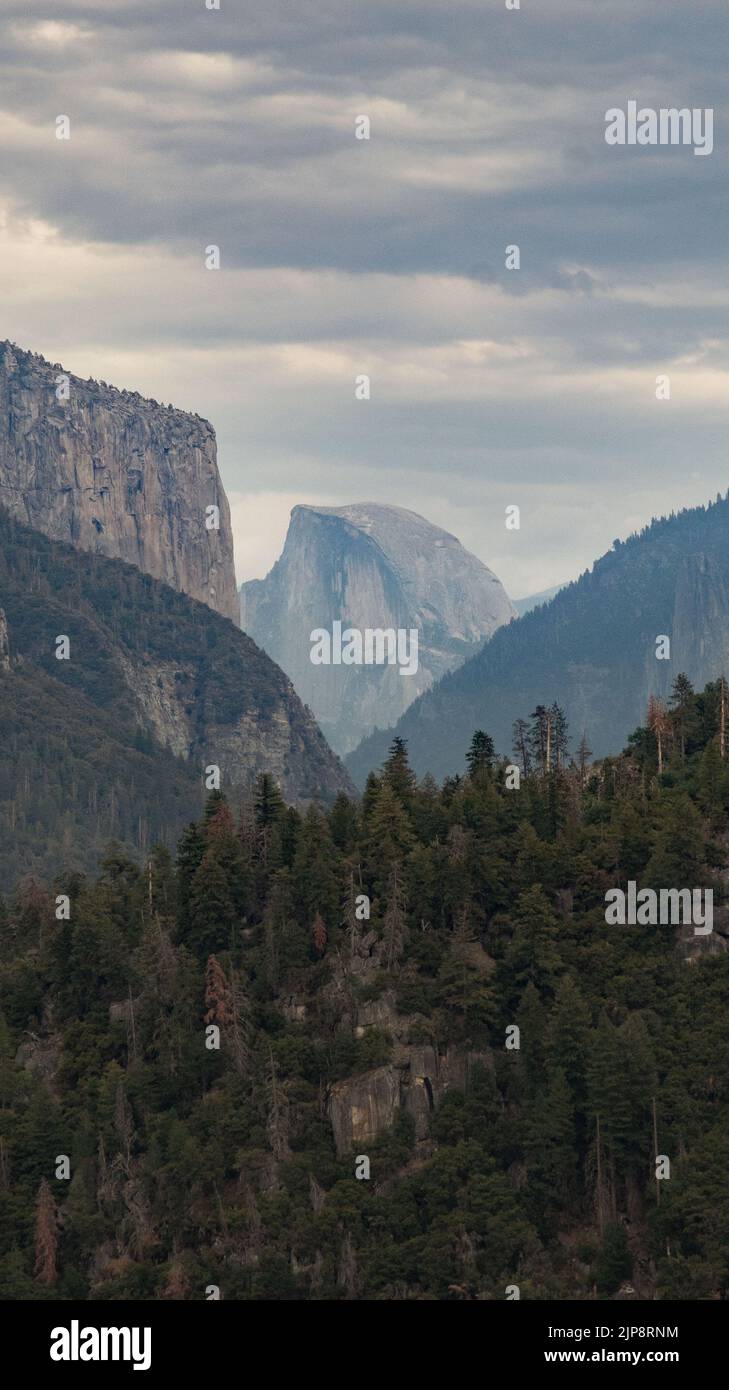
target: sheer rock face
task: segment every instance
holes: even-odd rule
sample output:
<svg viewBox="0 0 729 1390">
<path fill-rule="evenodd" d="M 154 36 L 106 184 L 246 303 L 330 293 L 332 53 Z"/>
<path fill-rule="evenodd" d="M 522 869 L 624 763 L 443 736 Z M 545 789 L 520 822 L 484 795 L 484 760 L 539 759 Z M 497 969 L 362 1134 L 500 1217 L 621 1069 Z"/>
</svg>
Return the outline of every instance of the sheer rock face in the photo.
<svg viewBox="0 0 729 1390">
<path fill-rule="evenodd" d="M 10 662 L 9 643 L 7 619 L 4 610 L 0 608 L 0 670 L 10 671 Z"/>
<path fill-rule="evenodd" d="M 331 745 L 341 754 L 350 750 L 373 728 L 391 723 L 435 680 L 471 656 L 496 629 L 516 614 L 499 580 L 454 537 L 414 513 L 398 507 L 354 503 L 343 507 L 294 507 L 283 553 L 265 580 L 250 581 L 241 587 L 241 625 L 290 676 L 299 695 L 311 707 Z M 343 630 L 392 629 L 418 633 L 418 670 L 404 675 L 398 665 L 313 665 L 311 634 L 316 628 L 331 632 L 334 622 L 341 622 Z"/>
<path fill-rule="evenodd" d="M 328 1116 L 333 1130 L 337 1154 L 341 1157 L 354 1150 L 366 1152 L 362 1147 L 375 1142 L 392 1128 L 400 1109 L 405 1109 L 413 1118 L 416 1142 L 420 1145 L 427 1144 L 431 1115 L 449 1089 L 467 1091 L 471 1072 L 476 1065 L 492 1067 L 492 1060 L 488 1054 L 453 1047 L 442 1052 L 432 1045 L 405 1046 L 399 1045 L 392 1065 L 386 1065 L 336 1083 L 331 1088 L 328 1103 Z"/>
<path fill-rule="evenodd" d="M 78 548 L 124 559 L 173 587 L 205 603 L 238 623 L 238 613 L 229 507 L 217 469 L 215 433 L 207 421 L 110 386 L 72 376 L 61 368 L 5 342 L 0 344 L 0 503 L 14 516 L 53 539 L 65 541 Z M 219 510 L 219 530 L 206 528 L 206 508 L 214 504 Z"/>
</svg>

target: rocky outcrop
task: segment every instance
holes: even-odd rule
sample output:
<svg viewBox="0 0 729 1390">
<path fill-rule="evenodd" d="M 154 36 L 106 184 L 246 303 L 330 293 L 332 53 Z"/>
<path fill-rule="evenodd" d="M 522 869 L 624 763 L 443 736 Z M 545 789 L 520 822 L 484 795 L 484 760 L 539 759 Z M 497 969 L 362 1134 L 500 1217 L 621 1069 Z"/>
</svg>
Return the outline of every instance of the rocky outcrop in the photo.
<svg viewBox="0 0 729 1390">
<path fill-rule="evenodd" d="M 398 507 L 356 503 L 345 507 L 294 507 L 283 552 L 267 579 L 250 581 L 241 587 L 241 625 L 290 676 L 299 695 L 312 709 L 332 746 L 341 754 L 351 749 L 373 728 L 391 723 L 435 680 L 471 656 L 498 627 L 511 619 L 515 612 L 498 578 L 454 537 L 414 513 Z M 343 629 L 418 632 L 418 670 L 404 675 L 399 664 L 313 664 L 311 634 L 316 628 L 332 632 L 333 623 L 341 623 Z"/>
<path fill-rule="evenodd" d="M 391 1127 L 400 1104 L 400 1084 L 398 1074 L 392 1066 L 385 1066 L 333 1085 L 330 1096 L 328 1111 L 339 1156 L 350 1152 L 354 1146 L 373 1142 Z"/>
<path fill-rule="evenodd" d="M 366 1152 L 366 1147 L 391 1129 L 399 1109 L 404 1108 L 414 1119 L 416 1141 L 423 1143 L 427 1138 L 431 1114 L 449 1089 L 466 1091 L 470 1072 L 475 1065 L 491 1065 L 488 1055 L 455 1048 L 441 1051 L 432 1044 L 401 1045 L 392 1064 L 377 1068 L 334 1084 L 330 1090 L 328 1109 L 338 1155 L 342 1156 L 355 1150 Z"/>
<path fill-rule="evenodd" d="M 146 572 L 217 610 L 238 623 L 238 614 L 229 508 L 217 468 L 215 433 L 204 419 L 92 380 L 83 380 L 7 342 L 0 344 L 0 504 L 19 519 L 54 539 L 68 542 L 78 548 L 126 560 Z"/>
<path fill-rule="evenodd" d="M 7 621 L 4 610 L 0 608 L 0 670 L 10 671 L 10 660 L 9 641 Z"/>
<path fill-rule="evenodd" d="M 492 1067 L 491 1055 L 464 1047 L 439 1047 L 435 1042 L 422 1039 L 428 1023 L 419 1015 L 401 1015 L 397 1009 L 394 991 L 388 989 L 369 1000 L 356 1004 L 353 1019 L 354 1036 L 362 1039 L 371 1029 L 391 1040 L 390 1063 L 335 1083 L 329 1091 L 327 1111 L 334 1134 L 337 1153 L 341 1156 L 354 1150 L 363 1151 L 391 1128 L 399 1110 L 404 1109 L 413 1117 L 416 1140 L 420 1146 L 427 1144 L 431 1115 L 449 1089 L 466 1090 L 473 1066 Z M 347 995 L 346 979 L 355 977 L 360 985 L 376 980 L 383 962 L 383 944 L 373 931 L 359 937 L 354 953 L 340 975 L 336 970 L 326 991 L 333 1001 Z M 488 975 L 495 964 L 477 942 L 469 943 L 469 954 L 463 957 L 466 967 Z"/>
</svg>

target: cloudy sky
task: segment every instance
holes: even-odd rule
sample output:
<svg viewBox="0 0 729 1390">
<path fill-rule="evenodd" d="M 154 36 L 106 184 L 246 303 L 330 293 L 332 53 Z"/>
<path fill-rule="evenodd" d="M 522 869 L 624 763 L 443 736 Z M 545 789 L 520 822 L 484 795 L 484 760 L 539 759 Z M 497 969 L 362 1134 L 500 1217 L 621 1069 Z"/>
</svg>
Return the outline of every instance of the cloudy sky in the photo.
<svg viewBox="0 0 729 1390">
<path fill-rule="evenodd" d="M 233 506 L 239 579 L 264 574 L 280 551 L 290 507 L 297 502 L 386 501 L 409 507 L 452 531 L 493 568 L 516 598 L 575 576 L 613 541 L 658 513 L 702 501 L 729 486 L 729 134 L 726 0 L 522 0 L 518 12 L 498 0 L 223 0 L 217 12 L 193 0 L 2 0 L 0 47 L 0 334 L 67 366 L 206 415 L 217 428 L 221 472 Z M 714 108 L 714 152 L 697 158 L 691 148 L 607 147 L 604 112 L 633 98 L 641 105 Z M 371 377 L 371 400 L 355 400 L 354 381 L 362 373 Z M 221 271 L 205 270 L 205 246 L 220 245 Z M 505 507 L 521 506 L 521 531 L 505 529 Z M 520 246 L 521 269 L 505 269 L 505 246 Z M 54 138 L 59 114 L 71 118 L 71 140 Z M 658 374 L 670 376 L 671 400 L 656 400 Z M 365 114 L 371 139 L 355 139 L 355 122 Z"/>
</svg>

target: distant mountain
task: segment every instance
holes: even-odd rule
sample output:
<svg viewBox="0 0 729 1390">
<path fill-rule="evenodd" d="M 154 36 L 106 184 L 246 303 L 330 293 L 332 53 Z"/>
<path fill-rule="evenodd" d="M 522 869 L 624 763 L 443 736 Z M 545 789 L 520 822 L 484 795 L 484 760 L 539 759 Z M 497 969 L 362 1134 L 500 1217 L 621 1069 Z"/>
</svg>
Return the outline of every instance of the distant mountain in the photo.
<svg viewBox="0 0 729 1390">
<path fill-rule="evenodd" d="M 716 503 L 658 520 L 599 559 L 591 570 L 560 591 L 547 606 L 533 609 L 513 624 L 501 629 L 471 661 L 446 677 L 410 707 L 393 730 L 373 734 L 346 761 L 356 781 L 362 785 L 370 769 L 381 764 L 394 733 L 407 739 L 412 763 L 420 774 L 429 769 L 437 778 L 463 770 L 465 751 L 475 728 L 487 729 L 501 752 L 511 751 L 513 720 L 530 715 L 537 704 L 557 702 L 565 708 L 574 745 L 584 730 L 595 755 L 619 752 L 632 729 L 643 721 L 650 693 L 666 698 L 676 675 L 684 671 L 700 687 L 729 667 L 729 500 L 718 498 Z M 656 637 L 670 636 L 670 660 L 656 659 Z"/>
<path fill-rule="evenodd" d="M 565 586 L 560 584 L 531 595 L 522 598 L 512 600 L 514 607 L 519 615 L 522 616 L 536 607 L 547 603 Z"/>
<path fill-rule="evenodd" d="M 3 731 L 0 747 L 0 883 L 6 886 L 21 872 L 54 873 L 62 863 L 84 868 L 95 867 L 102 847 L 113 837 L 142 852 L 160 838 L 172 844 L 182 825 L 200 812 L 206 766 L 218 764 L 223 790 L 248 790 L 259 772 L 270 772 L 293 802 L 331 801 L 340 790 L 351 790 L 349 779 L 286 677 L 252 640 L 222 616 L 123 562 L 80 552 L 24 527 L 0 508 L 0 697 Z M 70 639 L 70 659 L 57 659 L 58 637 Z"/>
<path fill-rule="evenodd" d="M 498 578 L 454 537 L 413 512 L 394 506 L 355 504 L 339 507 L 294 507 L 283 552 L 266 579 L 250 581 L 241 587 L 241 625 L 290 676 L 300 696 L 313 710 L 332 746 L 341 752 L 351 749 L 377 725 L 394 722 L 414 699 L 443 674 L 464 661 L 499 627 L 516 614 Z M 418 632 L 418 671 L 404 676 L 396 665 L 312 665 L 311 632 L 342 622 L 342 629 L 399 629 Z"/>
<path fill-rule="evenodd" d="M 215 432 L 208 421 L 98 381 L 83 380 L 6 341 L 0 344 L 0 503 L 19 519 L 51 537 L 89 551 L 121 558 L 238 622 L 238 610 L 229 509 L 217 468 Z"/>
</svg>

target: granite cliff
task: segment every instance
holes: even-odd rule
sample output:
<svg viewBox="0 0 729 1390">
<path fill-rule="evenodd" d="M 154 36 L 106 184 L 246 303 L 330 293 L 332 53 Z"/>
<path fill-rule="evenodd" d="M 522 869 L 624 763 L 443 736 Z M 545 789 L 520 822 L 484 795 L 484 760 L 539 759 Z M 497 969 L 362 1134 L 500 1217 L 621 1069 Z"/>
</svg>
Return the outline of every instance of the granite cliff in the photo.
<svg viewBox="0 0 729 1390">
<path fill-rule="evenodd" d="M 238 615 L 229 509 L 217 468 L 215 435 L 211 425 L 199 417 L 93 380 L 83 380 L 6 341 L 0 344 L 0 504 L 20 520 L 56 540 L 66 541 L 77 548 L 125 560 L 237 622 Z M 205 509 L 218 507 L 219 530 L 205 524 L 217 519 Z"/>
<path fill-rule="evenodd" d="M 241 625 L 290 676 L 299 695 L 312 709 L 333 748 L 342 753 L 352 749 L 370 730 L 395 722 L 413 700 L 442 675 L 468 658 L 498 628 L 516 614 L 498 578 L 453 536 L 410 511 L 398 507 L 370 504 L 354 504 L 341 507 L 295 506 L 282 555 L 265 579 L 250 581 L 241 587 Z M 345 629 L 392 629 L 418 633 L 418 670 L 413 674 L 402 674 L 398 665 L 313 665 L 310 636 L 315 628 L 330 630 L 336 621 Z"/>
</svg>

